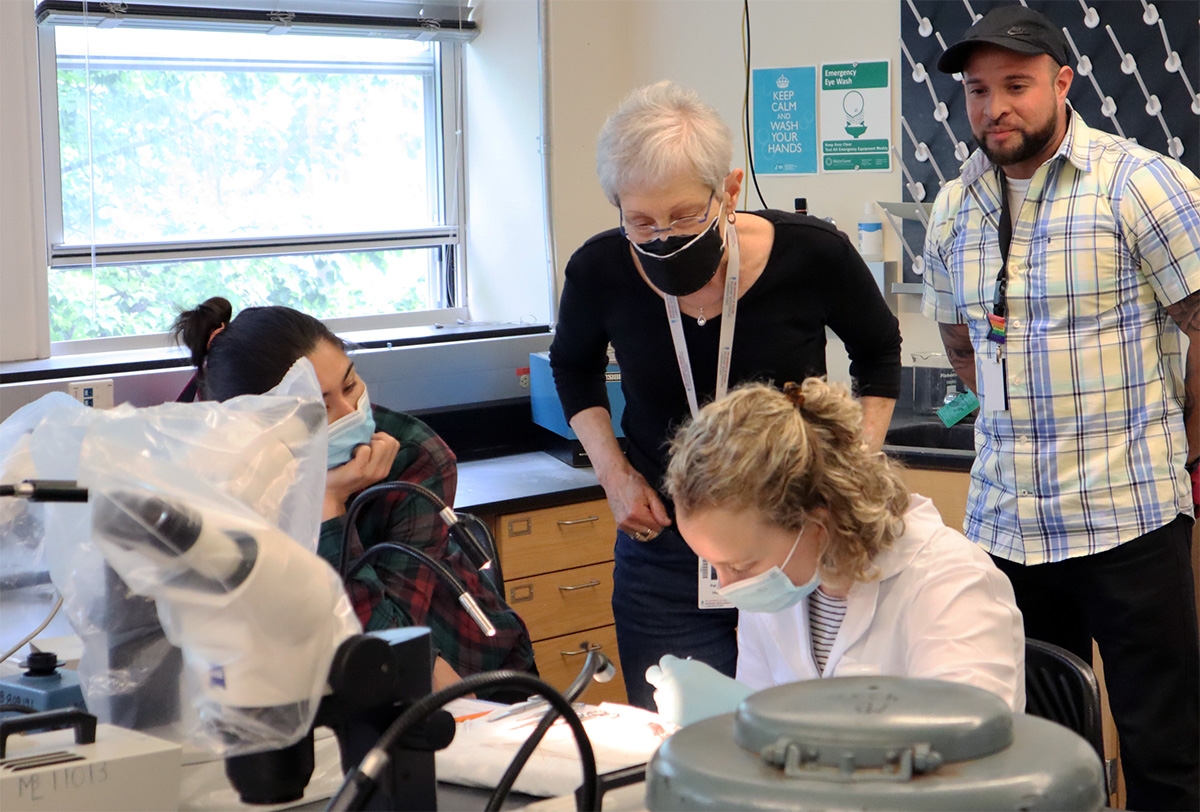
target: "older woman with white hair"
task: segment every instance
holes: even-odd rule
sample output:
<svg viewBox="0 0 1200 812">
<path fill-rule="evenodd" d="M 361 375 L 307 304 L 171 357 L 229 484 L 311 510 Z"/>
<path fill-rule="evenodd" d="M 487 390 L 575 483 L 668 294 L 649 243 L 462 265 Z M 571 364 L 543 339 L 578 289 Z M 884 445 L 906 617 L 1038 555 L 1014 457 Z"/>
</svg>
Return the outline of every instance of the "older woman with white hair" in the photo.
<svg viewBox="0 0 1200 812">
<path fill-rule="evenodd" d="M 743 382 L 799 380 L 826 372 L 826 327 L 844 342 L 863 411 L 864 436 L 873 449 L 881 446 L 900 385 L 900 330 L 865 264 L 845 235 L 820 219 L 772 210 L 750 213 L 736 211 L 744 172 L 732 168 L 732 133 L 713 108 L 679 85 L 663 82 L 634 91 L 607 120 L 598 138 L 597 165 L 603 191 L 617 210 L 619 227 L 597 234 L 575 252 L 567 267 L 550 363 L 566 416 L 590 458 L 618 525 L 613 604 L 621 660 L 630 704 L 652 708 L 652 693 L 640 676 L 666 652 L 693 656 L 732 676 L 735 670 L 737 613 L 709 594 L 713 579 L 673 528 L 673 509 L 661 490 L 667 444 L 675 428 L 708 401 L 723 397 L 729 387 Z M 623 451 L 612 429 L 604 377 L 610 344 L 620 367 L 625 405 L 622 422 L 626 445 Z"/>
</svg>

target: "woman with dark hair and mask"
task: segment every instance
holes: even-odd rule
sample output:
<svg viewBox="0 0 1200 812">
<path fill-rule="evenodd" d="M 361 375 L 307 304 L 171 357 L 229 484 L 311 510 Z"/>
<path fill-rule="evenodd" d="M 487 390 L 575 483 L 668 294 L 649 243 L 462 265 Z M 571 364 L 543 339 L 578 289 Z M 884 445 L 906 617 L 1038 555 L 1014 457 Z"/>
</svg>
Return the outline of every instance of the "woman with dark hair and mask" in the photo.
<svg viewBox="0 0 1200 812">
<path fill-rule="evenodd" d="M 663 82 L 634 91 L 607 120 L 599 135 L 596 166 L 604 192 L 617 211 L 619 227 L 596 235 L 575 252 L 567 267 L 550 361 L 565 414 L 589 456 L 617 523 L 613 603 L 620 656 L 630 704 L 653 708 L 651 692 L 641 675 L 665 653 L 696 657 L 732 677 L 736 662 L 736 610 L 706 607 L 712 578 L 673 528 L 673 508 L 662 490 L 668 440 L 678 425 L 739 382 L 801 380 L 826 373 L 826 327 L 844 341 L 862 407 L 864 439 L 874 449 L 881 447 L 900 386 L 900 330 L 870 272 L 844 233 L 816 218 L 771 210 L 736 212 L 744 172 L 732 168 L 732 133 L 714 110 L 678 84 Z M 615 350 L 625 402 L 622 426 L 627 443 L 623 452 L 612 429 L 604 378 L 609 344 Z"/>
<path fill-rule="evenodd" d="M 278 384 L 297 359 L 309 359 L 322 390 L 329 421 L 328 469 L 317 552 L 336 568 L 340 564 L 347 506 L 360 491 L 379 482 L 403 480 L 427 487 L 447 505 L 453 505 L 457 481 L 456 459 L 450 448 L 420 419 L 372 404 L 343 342 L 318 319 L 285 306 L 244 308 L 234 319 L 231 303 L 216 296 L 177 317 L 172 331 L 177 341 L 189 348 L 197 373 L 181 399 L 224 400 L 240 395 L 265 393 Z M 435 507 L 404 492 L 391 492 L 364 511 L 350 537 L 350 561 L 362 554 L 363 546 L 388 541 L 411 543 L 449 566 L 497 629 L 495 637 L 486 637 L 458 602 L 455 594 L 418 560 L 399 553 L 384 553 L 365 566 L 345 585 L 365 631 L 416 625 L 430 626 L 433 647 L 440 653 L 434 668 L 435 687 L 478 672 L 509 668 L 536 673 L 531 642 L 524 624 L 448 535 Z"/>
</svg>

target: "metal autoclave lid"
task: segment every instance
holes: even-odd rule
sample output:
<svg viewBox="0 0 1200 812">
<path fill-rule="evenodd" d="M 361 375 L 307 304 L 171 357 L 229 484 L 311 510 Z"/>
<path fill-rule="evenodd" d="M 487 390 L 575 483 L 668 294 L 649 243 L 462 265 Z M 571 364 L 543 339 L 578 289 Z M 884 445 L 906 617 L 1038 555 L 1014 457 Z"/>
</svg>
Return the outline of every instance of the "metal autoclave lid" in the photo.
<svg viewBox="0 0 1200 812">
<path fill-rule="evenodd" d="M 980 688 L 942 681 L 884 677 L 849 677 L 806 681 L 767 689 L 746 699 L 735 712 L 690 725 L 663 743 L 647 769 L 646 802 L 650 810 L 703 809 L 888 809 L 892 810 L 1101 809 L 1105 803 L 1102 764 L 1087 740 L 1050 721 L 1011 712 L 1003 699 Z"/>
</svg>

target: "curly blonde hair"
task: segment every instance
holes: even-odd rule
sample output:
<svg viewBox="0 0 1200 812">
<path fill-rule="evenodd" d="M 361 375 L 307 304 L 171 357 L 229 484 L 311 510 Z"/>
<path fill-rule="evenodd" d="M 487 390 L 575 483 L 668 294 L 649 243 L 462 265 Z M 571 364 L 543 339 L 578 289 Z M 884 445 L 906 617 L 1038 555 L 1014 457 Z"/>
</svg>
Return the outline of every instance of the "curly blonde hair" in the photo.
<svg viewBox="0 0 1200 812">
<path fill-rule="evenodd" d="M 829 541 L 821 553 L 819 567 L 824 579 L 863 581 L 875 576 L 873 561 L 904 530 L 902 517 L 909 503 L 909 493 L 900 475 L 897 464 L 863 446 L 861 407 L 844 386 L 809 377 L 801 384 L 788 384 L 783 391 L 761 384 L 744 385 L 732 391 L 726 398 L 707 405 L 695 420 L 681 427 L 672 441 L 665 485 L 678 510 L 686 514 L 713 508 L 736 510 L 757 509 L 767 522 L 790 531 L 799 531 L 816 508 L 827 509 Z"/>
</svg>

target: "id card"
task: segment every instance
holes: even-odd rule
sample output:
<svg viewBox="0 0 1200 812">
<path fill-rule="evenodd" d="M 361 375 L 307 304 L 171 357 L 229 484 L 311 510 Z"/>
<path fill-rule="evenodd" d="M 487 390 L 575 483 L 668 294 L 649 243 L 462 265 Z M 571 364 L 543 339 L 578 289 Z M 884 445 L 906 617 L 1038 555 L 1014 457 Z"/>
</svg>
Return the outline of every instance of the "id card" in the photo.
<svg viewBox="0 0 1200 812">
<path fill-rule="evenodd" d="M 1004 411 L 1008 409 L 1007 402 L 1005 366 L 1004 359 L 992 357 L 985 357 L 980 364 L 982 376 L 981 397 L 981 405 L 982 411 L 989 413 Z"/>
<path fill-rule="evenodd" d="M 732 608 L 733 604 L 727 599 L 716 593 L 719 586 L 718 576 L 707 560 L 698 558 L 698 609 L 719 609 Z"/>
</svg>

